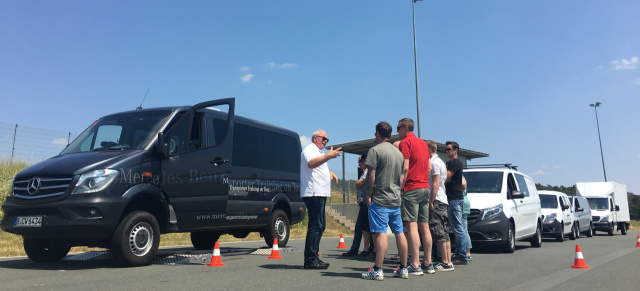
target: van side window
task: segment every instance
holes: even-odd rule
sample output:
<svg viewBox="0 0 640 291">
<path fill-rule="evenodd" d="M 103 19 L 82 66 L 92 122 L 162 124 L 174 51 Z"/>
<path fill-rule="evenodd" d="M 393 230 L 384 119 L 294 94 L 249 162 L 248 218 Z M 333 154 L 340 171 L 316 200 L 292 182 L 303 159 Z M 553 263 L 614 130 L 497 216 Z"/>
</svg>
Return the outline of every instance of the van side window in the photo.
<svg viewBox="0 0 640 291">
<path fill-rule="evenodd" d="M 232 159 L 233 166 L 252 167 L 257 167 L 260 163 L 260 149 L 258 137 L 258 129 L 243 124 L 235 123 L 234 128 L 234 137 Z"/>
<path fill-rule="evenodd" d="M 211 119 L 212 122 L 213 134 L 210 134 L 209 138 L 209 142 L 211 146 L 214 146 L 222 143 L 223 142 L 226 135 L 227 130 L 228 120 L 216 116 Z"/>
<path fill-rule="evenodd" d="M 518 186 L 520 190 L 524 195 L 525 197 L 529 197 L 530 196 L 529 192 L 524 176 L 523 176 L 519 174 L 515 174 L 516 179 Z"/>
<path fill-rule="evenodd" d="M 297 140 L 293 137 L 270 131 L 261 129 L 259 132 L 260 144 L 261 168 L 266 169 L 296 173 L 300 172 L 300 157 Z"/>
<path fill-rule="evenodd" d="M 515 181 L 513 177 L 513 174 L 509 173 L 508 175 L 507 182 L 507 186 L 508 186 L 507 190 L 508 190 L 507 194 L 509 199 L 511 198 L 511 195 L 513 191 L 517 191 L 517 189 Z"/>
<path fill-rule="evenodd" d="M 198 114 L 194 117 L 190 135 L 189 142 L 188 151 L 192 151 L 200 149 L 204 147 L 203 132 L 203 120 L 202 116 Z"/>
<path fill-rule="evenodd" d="M 579 201 L 577 199 L 573 199 L 575 200 L 574 206 L 574 210 L 577 211 L 577 209 L 581 207 Z"/>
<path fill-rule="evenodd" d="M 174 125 L 171 130 L 167 139 L 169 146 L 169 155 L 175 155 L 183 153 L 187 151 L 189 131 L 191 120 L 190 118 L 184 118 Z"/>
</svg>

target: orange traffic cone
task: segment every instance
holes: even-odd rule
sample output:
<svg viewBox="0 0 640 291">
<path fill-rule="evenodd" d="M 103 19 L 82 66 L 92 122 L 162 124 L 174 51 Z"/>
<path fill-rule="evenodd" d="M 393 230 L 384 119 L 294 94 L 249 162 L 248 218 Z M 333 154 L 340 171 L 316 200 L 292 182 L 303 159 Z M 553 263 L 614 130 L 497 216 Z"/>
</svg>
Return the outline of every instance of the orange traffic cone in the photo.
<svg viewBox="0 0 640 291">
<path fill-rule="evenodd" d="M 637 238 L 637 242 L 636 247 L 640 247 L 640 235 L 638 235 Z"/>
<path fill-rule="evenodd" d="M 277 238 L 274 238 L 274 241 L 271 254 L 268 258 L 269 259 L 282 259 L 279 252 L 278 242 Z"/>
<path fill-rule="evenodd" d="M 583 269 L 589 269 L 590 267 L 586 265 L 584 259 L 581 249 L 579 245 L 576 245 L 576 249 L 575 260 L 574 265 L 570 267 L 572 268 Z"/>
<path fill-rule="evenodd" d="M 226 266 L 225 264 L 221 262 L 221 258 L 219 244 L 216 240 L 210 263 L 206 264 L 206 266 L 218 267 L 222 266 Z"/>
<path fill-rule="evenodd" d="M 339 249 L 345 249 L 347 248 L 344 241 L 344 237 L 343 234 L 340 234 L 340 238 L 339 245 L 336 247 Z"/>
</svg>

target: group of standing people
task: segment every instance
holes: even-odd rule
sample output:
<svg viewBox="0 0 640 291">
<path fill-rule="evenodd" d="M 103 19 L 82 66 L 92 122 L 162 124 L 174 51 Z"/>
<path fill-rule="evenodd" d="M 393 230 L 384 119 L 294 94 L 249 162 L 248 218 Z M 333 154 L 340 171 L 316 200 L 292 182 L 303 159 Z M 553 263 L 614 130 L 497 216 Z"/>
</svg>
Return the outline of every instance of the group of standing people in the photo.
<svg viewBox="0 0 640 291">
<path fill-rule="evenodd" d="M 371 148 L 366 155 L 360 157 L 358 163 L 363 173 L 357 181 L 359 212 L 352 249 L 342 255 L 349 257 L 358 255 L 359 243 L 364 240 L 364 251 L 358 256 L 367 257 L 375 256 L 375 265 L 361 276 L 366 279 L 384 280 L 382 267 L 388 246 L 387 226 L 395 236 L 400 264 L 393 273 L 395 277 L 406 278 L 410 275 L 421 275 L 438 271 L 453 271 L 453 264 L 465 264 L 472 258 L 467 254 L 472 245 L 467 245 L 466 224 L 464 209 L 465 187 L 462 175 L 463 165 L 457 157 L 459 147 L 456 142 L 447 142 L 446 152 L 450 160 L 447 165 L 438 157 L 436 143 L 430 140 L 425 142 L 413 134 L 414 124 L 410 117 L 399 120 L 396 130 L 401 138 L 400 143 L 392 144 L 390 140 L 393 129 L 388 122 L 377 123 L 375 135 L 377 145 Z M 330 195 L 330 179 L 338 179 L 327 167 L 326 162 L 342 153 L 341 148 L 332 149 L 324 155 L 323 150 L 328 141 L 326 132 L 319 130 L 312 135 L 312 143 L 303 150 L 301 157 L 301 193 L 309 214 L 309 222 L 305 247 L 304 269 L 326 269 L 330 265 L 319 259 L 318 251 L 320 239 L 325 226 L 324 207 L 326 200 Z M 456 253 L 452 255 L 449 235 L 446 226 L 448 222 L 456 237 Z M 439 263 L 432 262 L 432 246 L 434 239 L 439 252 L 434 252 Z M 421 262 L 419 250 L 421 244 L 424 252 Z"/>
</svg>

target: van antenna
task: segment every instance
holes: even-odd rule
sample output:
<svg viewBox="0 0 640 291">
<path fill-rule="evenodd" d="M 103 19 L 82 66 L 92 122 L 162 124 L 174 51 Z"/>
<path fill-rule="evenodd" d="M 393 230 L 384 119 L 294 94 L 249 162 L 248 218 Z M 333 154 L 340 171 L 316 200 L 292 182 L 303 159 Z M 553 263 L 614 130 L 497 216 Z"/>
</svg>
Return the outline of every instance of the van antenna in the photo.
<svg viewBox="0 0 640 291">
<path fill-rule="evenodd" d="M 142 110 L 142 105 L 146 98 L 149 91 L 149 89 L 148 89 L 141 103 L 136 109 L 137 110 Z"/>
</svg>

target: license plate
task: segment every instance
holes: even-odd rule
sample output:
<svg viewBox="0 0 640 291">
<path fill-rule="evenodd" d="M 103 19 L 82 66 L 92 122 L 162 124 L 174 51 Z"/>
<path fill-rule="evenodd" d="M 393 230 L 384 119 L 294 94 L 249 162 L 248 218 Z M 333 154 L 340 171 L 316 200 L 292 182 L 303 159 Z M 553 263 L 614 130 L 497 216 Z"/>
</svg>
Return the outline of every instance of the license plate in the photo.
<svg viewBox="0 0 640 291">
<path fill-rule="evenodd" d="M 14 221 L 13 226 L 16 227 L 41 227 L 42 223 L 42 216 L 31 216 L 27 217 L 14 217 Z"/>
</svg>

